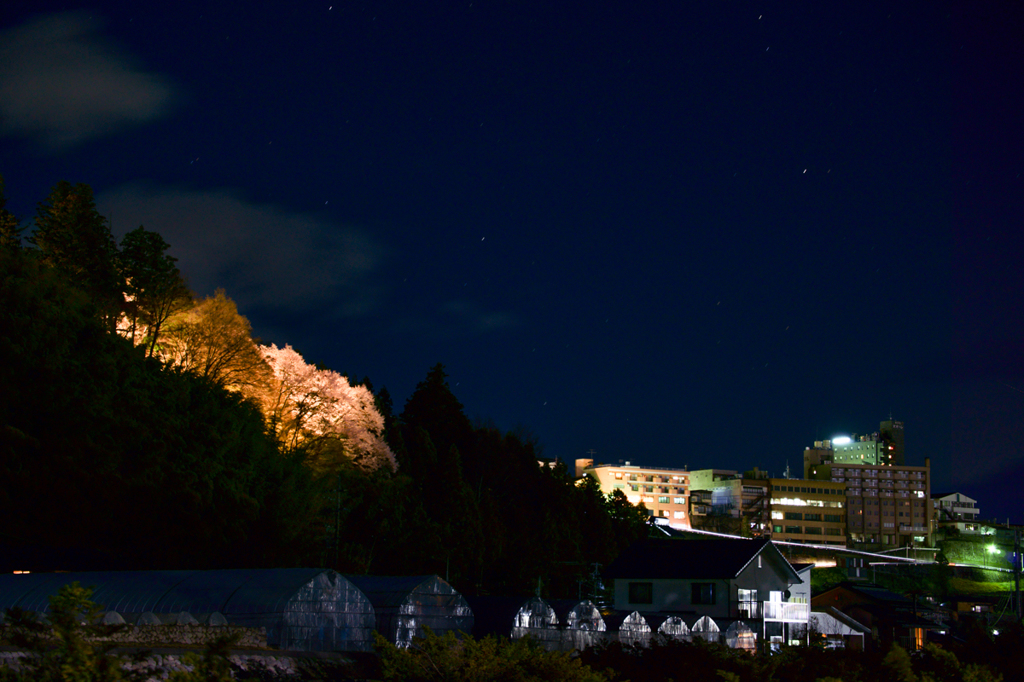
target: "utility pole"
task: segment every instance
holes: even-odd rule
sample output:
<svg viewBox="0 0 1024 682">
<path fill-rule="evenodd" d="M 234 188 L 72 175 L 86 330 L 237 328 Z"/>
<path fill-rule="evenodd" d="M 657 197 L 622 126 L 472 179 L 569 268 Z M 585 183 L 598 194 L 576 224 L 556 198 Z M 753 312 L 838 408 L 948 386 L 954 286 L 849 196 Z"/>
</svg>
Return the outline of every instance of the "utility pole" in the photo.
<svg viewBox="0 0 1024 682">
<path fill-rule="evenodd" d="M 1021 531 L 1019 528 L 1014 531 L 1013 569 L 1014 575 L 1014 597 L 1015 613 L 1018 625 L 1021 621 L 1022 617 L 1022 608 L 1020 586 L 1022 566 L 1021 543 Z"/>
<path fill-rule="evenodd" d="M 339 563 L 340 539 L 341 488 L 341 480 L 340 473 L 337 480 L 336 497 L 336 510 L 334 528 L 334 559 L 333 568 L 337 570 Z"/>
</svg>

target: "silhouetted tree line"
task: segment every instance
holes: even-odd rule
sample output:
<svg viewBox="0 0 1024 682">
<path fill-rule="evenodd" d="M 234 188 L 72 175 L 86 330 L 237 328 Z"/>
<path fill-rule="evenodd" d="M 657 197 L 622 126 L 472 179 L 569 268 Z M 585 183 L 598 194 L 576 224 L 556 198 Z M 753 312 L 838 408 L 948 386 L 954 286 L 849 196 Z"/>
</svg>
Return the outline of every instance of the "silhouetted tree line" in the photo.
<svg viewBox="0 0 1024 682">
<path fill-rule="evenodd" d="M 39 206 L 32 232 L 23 240 L 19 221 L 7 211 L 0 178 L 0 514 L 0 570 L 259 567 L 319 564 L 352 573 L 443 575 L 465 592 L 526 593 L 539 587 L 546 596 L 577 596 L 583 580 L 646 532 L 646 514 L 619 495 L 606 498 L 591 481 L 577 487 L 566 467 L 539 466 L 536 443 L 487 425 L 472 425 L 449 386 L 442 365 L 432 368 L 397 416 L 385 388 L 374 395 L 398 468 L 366 468 L 341 455 L 325 463 L 323 448 L 312 454 L 308 442 L 280 442 L 277 417 L 266 414 L 253 388 L 270 373 L 253 340 L 248 324 L 222 292 L 202 302 L 195 301 L 160 235 L 140 227 L 116 242 L 105 219 L 97 212 L 90 187 L 60 182 Z"/>
<path fill-rule="evenodd" d="M 563 463 L 552 467 L 540 464 L 535 442 L 487 425 L 473 426 L 449 386 L 443 366 L 439 364 L 420 382 L 397 418 L 389 412 L 387 392 L 382 391 L 388 441 L 399 462 L 398 472 L 344 472 L 337 503 L 341 512 L 335 565 L 343 572 L 388 574 L 435 573 L 447 578 L 466 593 L 528 593 L 539 587 L 544 595 L 576 597 L 597 564 L 605 565 L 647 532 L 647 512 L 630 504 L 622 493 L 606 497 L 589 477 L 577 486 Z"/>
<path fill-rule="evenodd" d="M 1 569 L 173 568 L 287 564 L 308 554 L 313 543 L 304 533 L 317 516 L 303 500 L 319 495 L 320 485 L 303 465 L 301 452 L 284 452 L 268 434 L 258 408 L 208 379 L 166 364 L 114 331 L 121 313 L 149 314 L 125 302 L 125 273 L 139 264 L 121 257 L 105 221 L 96 213 L 88 187 L 60 183 L 39 210 L 29 247 L 22 247 L 16 220 L 0 205 L 0 496 Z"/>
</svg>

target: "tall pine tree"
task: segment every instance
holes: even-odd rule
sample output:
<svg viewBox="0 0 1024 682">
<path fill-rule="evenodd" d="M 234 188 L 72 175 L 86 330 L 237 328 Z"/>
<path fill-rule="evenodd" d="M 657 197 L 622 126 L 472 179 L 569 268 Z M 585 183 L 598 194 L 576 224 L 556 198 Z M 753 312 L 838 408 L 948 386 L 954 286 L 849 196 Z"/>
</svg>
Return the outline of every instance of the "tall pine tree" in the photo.
<svg viewBox="0 0 1024 682">
<path fill-rule="evenodd" d="M 10 248 L 12 249 L 20 247 L 21 239 L 21 230 L 18 219 L 6 209 L 6 196 L 4 192 L 4 183 L 3 176 L 0 174 L 0 250 Z"/>
<path fill-rule="evenodd" d="M 95 305 L 100 319 L 109 331 L 115 328 L 124 304 L 124 281 L 120 271 L 118 249 L 107 220 L 97 211 L 91 188 L 84 184 L 73 185 L 62 180 L 53 189 L 47 199 L 39 203 L 35 220 L 35 229 L 28 241 L 37 247 L 43 261 L 63 273 L 73 285 L 87 294 Z"/>
<path fill-rule="evenodd" d="M 125 310 L 127 323 L 125 333 L 135 344 L 144 343 L 149 357 L 154 354 L 164 324 L 170 316 L 192 304 L 192 296 L 176 263 L 176 259 L 167 253 L 170 246 L 158 233 L 146 230 L 141 226 L 124 236 L 121 242 L 120 265 L 127 295 Z"/>
</svg>

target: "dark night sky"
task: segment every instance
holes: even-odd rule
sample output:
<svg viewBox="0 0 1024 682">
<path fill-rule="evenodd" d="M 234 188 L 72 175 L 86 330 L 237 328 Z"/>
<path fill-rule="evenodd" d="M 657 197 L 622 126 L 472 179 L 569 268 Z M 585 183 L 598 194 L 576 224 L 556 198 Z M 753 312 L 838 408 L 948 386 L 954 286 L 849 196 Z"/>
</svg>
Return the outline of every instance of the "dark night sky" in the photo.
<svg viewBox="0 0 1024 682">
<path fill-rule="evenodd" d="M 389 3 L 326 1 L 296 3 L 7 2 L 0 16 L 0 161 L 12 210 L 27 220 L 56 180 L 89 183 L 118 235 L 141 224 L 164 235 L 198 295 L 223 286 L 263 340 L 294 345 L 309 360 L 389 388 L 399 410 L 417 383 L 440 360 L 469 416 L 536 433 L 547 455 L 572 460 L 595 449 L 597 459 L 676 467 L 799 469 L 804 446 L 837 433 L 870 432 L 890 414 L 906 423 L 908 464 L 933 458 L 933 490 L 957 489 L 978 498 L 984 514 L 1024 521 L 1015 497 L 1024 468 L 1018 437 L 1024 399 L 1018 261 L 1023 210 L 1021 11 L 1000 9 L 963 15 L 942 3 L 655 2 L 651 3 Z"/>
</svg>

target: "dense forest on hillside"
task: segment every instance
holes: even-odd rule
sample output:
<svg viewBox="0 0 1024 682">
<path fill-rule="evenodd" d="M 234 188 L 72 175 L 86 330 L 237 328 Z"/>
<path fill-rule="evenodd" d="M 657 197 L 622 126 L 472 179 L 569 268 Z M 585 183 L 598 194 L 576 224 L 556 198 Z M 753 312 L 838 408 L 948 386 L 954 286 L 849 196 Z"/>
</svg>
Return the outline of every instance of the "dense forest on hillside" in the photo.
<svg viewBox="0 0 1024 682">
<path fill-rule="evenodd" d="M 60 182 L 39 206 L 30 230 L 6 210 L 0 179 L 0 515 L 9 520 L 0 531 L 0 570 L 162 569 L 322 565 L 347 573 L 441 574 L 466 593 L 523 593 L 540 588 L 546 596 L 577 596 L 597 564 L 605 564 L 646 531 L 646 513 L 619 496 L 605 497 L 593 484 L 575 485 L 565 467 L 538 466 L 538 444 L 492 426 L 472 424 L 450 387 L 442 364 L 433 366 L 397 415 L 387 391 L 308 364 L 290 347 L 262 346 L 225 291 L 200 300 L 190 292 L 161 235 L 138 227 L 117 243 L 86 185 Z"/>
</svg>

